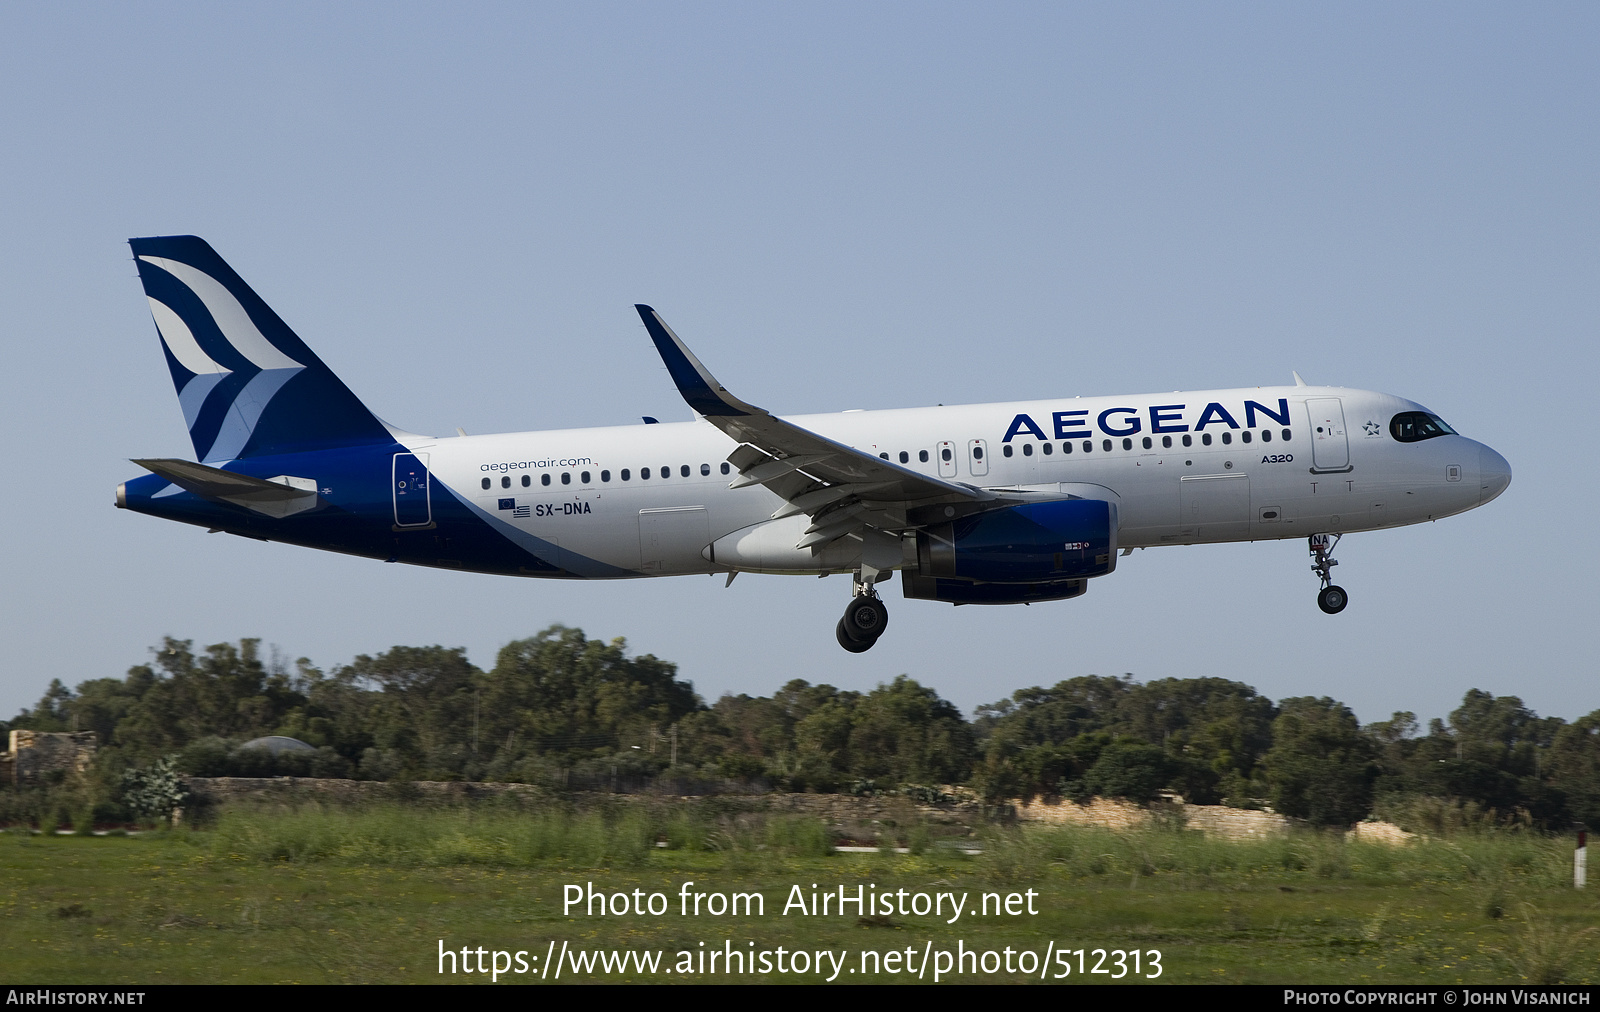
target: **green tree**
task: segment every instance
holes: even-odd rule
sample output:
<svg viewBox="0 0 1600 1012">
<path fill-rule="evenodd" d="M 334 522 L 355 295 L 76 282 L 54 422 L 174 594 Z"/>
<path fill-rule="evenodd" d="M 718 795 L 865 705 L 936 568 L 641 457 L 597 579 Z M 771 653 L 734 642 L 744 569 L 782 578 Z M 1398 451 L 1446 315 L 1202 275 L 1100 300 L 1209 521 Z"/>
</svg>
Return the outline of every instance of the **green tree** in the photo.
<svg viewBox="0 0 1600 1012">
<path fill-rule="evenodd" d="M 849 770 L 855 777 L 893 784 L 944 784 L 964 781 L 970 773 L 974 751 L 973 734 L 957 707 L 903 674 L 887 685 L 881 685 L 855 703 L 849 738 Z"/>
<path fill-rule="evenodd" d="M 1272 726 L 1278 712 L 1271 700 L 1261 696 L 1251 687 L 1236 681 L 1209 677 L 1186 679 L 1168 678 L 1132 686 L 1119 703 L 1113 729 L 1120 735 L 1163 749 L 1172 760 L 1164 765 L 1171 785 L 1191 803 L 1215 804 L 1227 799 L 1238 802 L 1256 795 L 1257 765 L 1272 743 Z"/>
<path fill-rule="evenodd" d="M 434 779 L 471 779 L 483 766 L 473 748 L 475 723 L 484 708 L 478 692 L 481 673 L 466 657 L 465 648 L 434 647 L 397 647 L 374 656 L 361 655 L 338 673 L 326 695 L 330 701 L 353 686 L 369 685 L 377 688 L 376 698 L 363 708 L 376 752 L 401 764 L 409 775 Z"/>
<path fill-rule="evenodd" d="M 580 630 L 555 625 L 536 636 L 507 644 L 500 652 L 495 667 L 482 678 L 481 721 L 483 739 L 508 755 L 555 753 L 574 757 L 610 754 L 622 746 L 648 746 L 652 727 L 659 733 L 675 721 L 705 708 L 689 682 L 676 679 L 677 666 L 648 655 L 628 657 L 623 639 L 607 642 L 587 639 Z"/>
<path fill-rule="evenodd" d="M 813 707 L 795 726 L 795 747 L 790 782 L 792 789 L 804 790 L 835 791 L 855 770 L 851 745 L 853 713 L 859 694 L 852 692 L 835 692 L 832 697 Z"/>
<path fill-rule="evenodd" d="M 306 702 L 287 672 L 268 668 L 259 655 L 259 639 L 242 639 L 237 646 L 226 643 L 210 645 L 200 656 L 193 653 L 192 642 L 167 638 L 155 654 L 155 664 L 131 668 L 124 682 L 124 695 L 136 696 L 114 728 L 112 743 L 123 749 L 134 764 L 148 764 L 205 736 L 245 739 L 272 733 L 286 712 Z"/>
<path fill-rule="evenodd" d="M 1543 762 L 1544 771 L 1552 787 L 1563 796 L 1571 819 L 1592 829 L 1600 830 L 1600 709 L 1557 729 Z M 1561 826 L 1550 826 L 1554 829 L 1565 828 Z"/>
<path fill-rule="evenodd" d="M 71 708 L 74 697 L 72 692 L 58 679 L 52 679 L 46 691 L 34 708 L 20 712 L 9 724 L 9 729 L 61 732 L 75 730 Z"/>
<path fill-rule="evenodd" d="M 1063 792 L 1080 800 L 1096 796 L 1123 799 L 1140 803 L 1153 802 L 1174 777 L 1179 764 L 1161 747 L 1132 739 L 1124 738 L 1112 742 L 1099 751 L 1093 764 L 1079 777 L 1063 785 Z"/>
<path fill-rule="evenodd" d="M 1273 726 L 1273 743 L 1263 763 L 1271 787 L 1273 804 L 1277 811 L 1321 825 L 1347 825 L 1363 819 L 1371 807 L 1374 782 L 1378 774 L 1373 739 L 1363 734 L 1354 714 L 1345 706 L 1327 697 L 1296 697 L 1281 701 L 1280 713 Z"/>
</svg>

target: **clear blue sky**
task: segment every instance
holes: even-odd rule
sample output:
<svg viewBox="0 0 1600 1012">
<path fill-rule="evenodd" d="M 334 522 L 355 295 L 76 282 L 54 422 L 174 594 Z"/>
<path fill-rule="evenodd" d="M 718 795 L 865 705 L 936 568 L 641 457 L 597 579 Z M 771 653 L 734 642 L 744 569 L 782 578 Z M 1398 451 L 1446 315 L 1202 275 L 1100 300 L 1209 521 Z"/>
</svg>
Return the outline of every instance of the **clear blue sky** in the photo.
<svg viewBox="0 0 1600 1012">
<path fill-rule="evenodd" d="M 328 667 L 397 644 L 463 645 L 486 668 L 501 644 L 559 621 L 674 661 L 703 694 L 768 693 L 793 676 L 862 689 L 905 672 L 966 707 L 1081 673 L 1236 677 L 1272 696 L 1333 695 L 1371 721 L 1402 708 L 1442 716 L 1473 686 L 1570 719 L 1600 707 L 1593 643 L 1600 554 L 1591 527 L 1600 225 L 1600 9 L 1591 4 L 500 4 L 9 4 L 0 9 L 0 173 L 4 191 L 0 396 L 11 488 L 0 504 L 6 646 L 0 666 L 0 714 L 31 704 L 49 681 L 120 675 L 165 634 L 206 643 L 252 636 Z M 737 394 L 781 413 L 1282 383 L 1295 368 L 1313 382 L 1383 390 L 1419 400 L 1511 460 L 1514 484 L 1489 507 L 1438 524 L 1346 537 L 1338 573 L 1353 602 L 1337 619 L 1320 614 L 1301 541 L 1138 552 L 1080 600 L 1025 608 L 963 608 L 891 598 L 891 631 L 873 652 L 852 657 L 833 642 L 848 578 L 697 578 L 574 585 L 427 571 L 248 541 L 114 510 L 115 484 L 141 472 L 127 458 L 191 453 L 124 239 L 177 232 L 204 235 L 380 415 L 418 432 L 526 430 L 688 416 L 630 307 L 653 303 Z"/>
</svg>

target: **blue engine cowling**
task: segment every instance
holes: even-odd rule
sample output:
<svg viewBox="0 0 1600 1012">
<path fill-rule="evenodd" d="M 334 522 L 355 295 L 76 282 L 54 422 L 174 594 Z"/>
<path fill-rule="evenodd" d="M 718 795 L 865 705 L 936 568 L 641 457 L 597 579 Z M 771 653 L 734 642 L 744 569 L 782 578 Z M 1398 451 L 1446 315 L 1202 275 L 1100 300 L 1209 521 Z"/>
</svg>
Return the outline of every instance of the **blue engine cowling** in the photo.
<svg viewBox="0 0 1600 1012">
<path fill-rule="evenodd" d="M 963 603 L 1015 603 L 1071 597 L 1083 593 L 1085 579 L 1110 573 L 1115 569 L 1117 517 L 1115 504 L 1098 500 L 1076 499 L 1018 506 L 989 511 L 918 531 L 918 572 L 902 575 L 907 596 Z"/>
</svg>

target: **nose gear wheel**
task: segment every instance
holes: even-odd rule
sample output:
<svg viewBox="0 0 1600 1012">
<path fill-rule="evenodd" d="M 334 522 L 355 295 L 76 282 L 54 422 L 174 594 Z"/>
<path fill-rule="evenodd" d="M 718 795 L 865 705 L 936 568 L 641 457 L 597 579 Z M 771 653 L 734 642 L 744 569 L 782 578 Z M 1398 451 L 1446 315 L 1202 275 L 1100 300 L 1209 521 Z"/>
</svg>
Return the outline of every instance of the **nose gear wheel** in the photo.
<svg viewBox="0 0 1600 1012">
<path fill-rule="evenodd" d="M 1340 538 L 1340 534 L 1313 534 L 1308 539 L 1308 547 L 1313 559 L 1311 567 L 1318 577 L 1322 585 L 1317 598 L 1319 608 L 1327 614 L 1336 614 L 1345 609 L 1349 597 L 1343 588 L 1333 585 L 1331 579 L 1331 569 L 1339 564 L 1331 555 Z"/>
<path fill-rule="evenodd" d="M 1318 604 L 1321 610 L 1328 614 L 1337 614 L 1345 608 L 1348 599 L 1345 591 L 1340 587 L 1331 585 L 1322 589 L 1318 595 Z"/>
</svg>

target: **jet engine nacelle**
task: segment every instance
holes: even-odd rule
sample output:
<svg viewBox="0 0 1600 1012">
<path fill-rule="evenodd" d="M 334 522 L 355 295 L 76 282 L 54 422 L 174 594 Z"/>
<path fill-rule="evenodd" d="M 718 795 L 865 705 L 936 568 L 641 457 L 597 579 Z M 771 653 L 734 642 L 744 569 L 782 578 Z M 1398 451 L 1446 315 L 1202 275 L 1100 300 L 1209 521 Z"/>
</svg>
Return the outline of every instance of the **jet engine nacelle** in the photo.
<svg viewBox="0 0 1600 1012">
<path fill-rule="evenodd" d="M 985 512 L 917 532 L 918 570 L 902 574 L 905 596 L 948 601 L 955 603 L 1013 603 L 1037 600 L 1056 600 L 1083 594 L 1085 579 L 1113 572 L 1116 560 L 1117 513 L 1115 504 L 1099 500 L 1077 499 L 1016 506 Z"/>
</svg>

